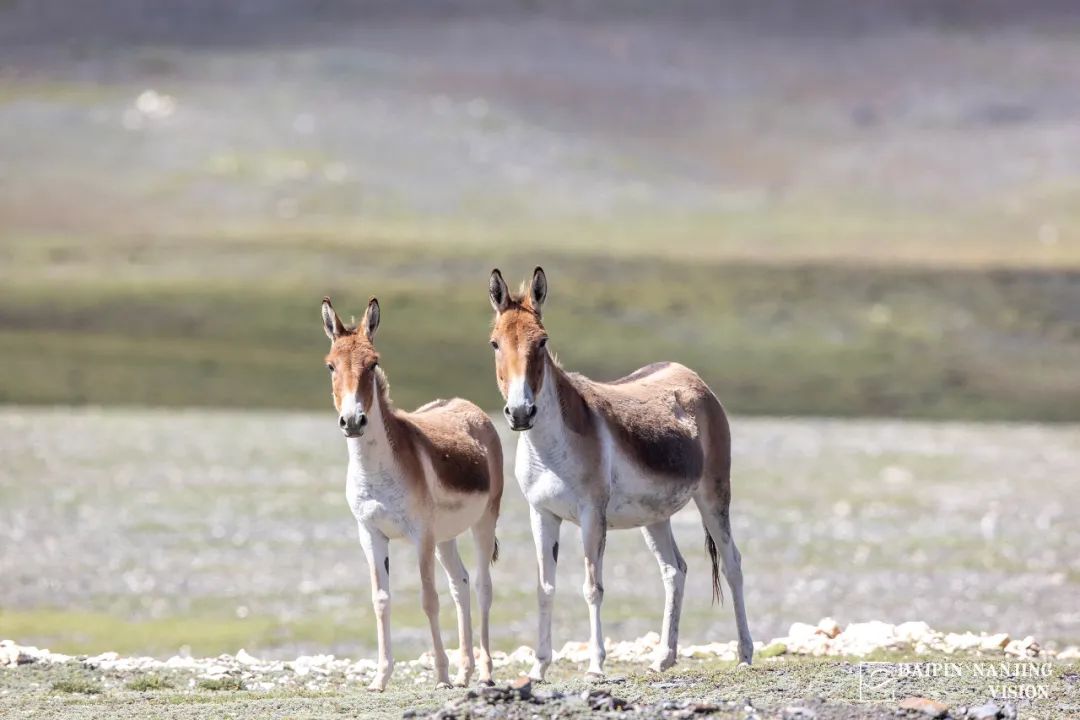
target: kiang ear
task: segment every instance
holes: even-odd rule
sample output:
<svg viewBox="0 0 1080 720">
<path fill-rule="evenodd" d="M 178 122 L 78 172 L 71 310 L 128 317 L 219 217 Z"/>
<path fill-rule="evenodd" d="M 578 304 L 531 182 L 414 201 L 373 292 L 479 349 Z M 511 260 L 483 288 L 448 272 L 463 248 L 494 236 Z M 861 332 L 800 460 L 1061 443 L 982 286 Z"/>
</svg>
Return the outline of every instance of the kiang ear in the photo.
<svg viewBox="0 0 1080 720">
<path fill-rule="evenodd" d="M 503 312 L 507 307 L 509 303 L 509 292 L 506 284 L 499 270 L 497 268 L 492 271 L 489 281 L 489 298 L 494 310 L 498 313 Z"/>
<path fill-rule="evenodd" d="M 372 340 L 380 322 L 380 306 L 377 298 L 373 297 L 369 300 L 368 305 L 360 325 L 368 340 Z"/>
<path fill-rule="evenodd" d="M 530 298 L 533 309 L 539 317 L 541 313 L 541 308 L 546 298 L 548 290 L 546 275 L 542 267 L 537 266 L 534 271 L 530 292 Z"/>
<path fill-rule="evenodd" d="M 332 305 L 329 297 L 324 297 L 322 304 L 322 317 L 325 333 L 332 342 L 346 333 L 345 327 L 338 316 Z"/>
</svg>

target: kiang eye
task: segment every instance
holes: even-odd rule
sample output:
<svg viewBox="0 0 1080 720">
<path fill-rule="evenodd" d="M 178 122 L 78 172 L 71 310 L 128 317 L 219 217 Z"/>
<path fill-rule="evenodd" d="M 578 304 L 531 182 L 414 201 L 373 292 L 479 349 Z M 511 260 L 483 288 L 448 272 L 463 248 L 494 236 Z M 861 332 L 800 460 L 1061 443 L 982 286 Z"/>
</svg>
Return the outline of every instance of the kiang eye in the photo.
<svg viewBox="0 0 1080 720">
<path fill-rule="evenodd" d="M 549 338 L 545 337 L 540 340 L 539 344 L 539 348 L 541 349 L 545 348 L 548 342 L 548 339 Z"/>
<path fill-rule="evenodd" d="M 333 364 L 331 363 L 327 363 L 327 368 L 330 372 L 334 372 L 335 368 Z"/>
<path fill-rule="evenodd" d="M 497 350 L 499 349 L 499 345 L 497 341 L 495 340 L 491 340 L 490 343 L 493 349 Z"/>
</svg>

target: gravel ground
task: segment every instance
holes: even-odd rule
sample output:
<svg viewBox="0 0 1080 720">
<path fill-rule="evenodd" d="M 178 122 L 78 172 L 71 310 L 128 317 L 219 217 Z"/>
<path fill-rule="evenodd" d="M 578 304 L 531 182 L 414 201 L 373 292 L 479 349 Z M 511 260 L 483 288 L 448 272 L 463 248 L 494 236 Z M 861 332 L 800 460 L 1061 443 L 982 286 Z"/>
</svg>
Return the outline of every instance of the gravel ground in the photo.
<svg viewBox="0 0 1080 720">
<path fill-rule="evenodd" d="M 65 652 L 99 653 L 104 648 L 168 658 L 186 646 L 196 656 L 247 650 L 274 659 L 321 653 L 364 657 L 374 647 L 367 575 L 343 494 L 345 451 L 330 414 L 7 409 L 0 414 L 0 636 Z M 1080 596 L 1080 538 L 1069 510 L 1080 503 L 1080 431 L 1074 426 L 990 425 L 736 418 L 733 523 L 744 558 L 747 600 L 753 637 L 764 641 L 786 634 L 793 618 L 835 616 L 847 622 L 921 619 L 944 631 L 990 629 L 1020 638 L 1033 634 L 1049 648 L 1080 642 L 1080 618 L 1073 598 Z M 535 591 L 526 506 L 510 474 L 499 529 L 504 556 L 494 569 L 493 645 L 505 651 L 534 642 Z M 615 639 L 634 638 L 659 629 L 663 586 L 638 532 L 612 532 L 605 567 L 605 633 Z M 676 537 L 690 564 L 681 636 L 685 646 L 735 638 L 729 607 L 710 606 L 708 573 L 699 521 L 690 510 L 675 517 Z M 392 544 L 394 634 L 402 658 L 422 652 L 428 644 L 411 549 Z M 555 609 L 555 647 L 587 634 L 577 529 L 566 527 Z M 443 590 L 443 629 L 454 626 L 451 602 Z"/>
<path fill-rule="evenodd" d="M 564 653 L 553 663 L 548 683 L 536 685 L 519 675 L 528 665 L 527 652 L 495 656 L 496 675 L 505 685 L 464 690 L 432 690 L 431 657 L 401 663 L 386 694 L 364 693 L 361 689 L 375 670 L 372 660 L 353 661 L 329 656 L 306 656 L 283 662 L 261 660 L 246 653 L 202 659 L 175 657 L 165 661 L 118 657 L 116 653 L 74 658 L 0 642 L 0 709 L 16 717 L 169 717 L 423 717 L 445 720 L 473 718 L 557 718 L 598 717 L 684 719 L 702 716 L 751 719 L 931 717 L 976 720 L 1074 717 L 1080 673 L 1076 662 L 1080 649 L 1074 648 L 1054 658 L 1031 640 L 999 646 L 999 636 L 984 636 L 962 647 L 954 636 L 936 633 L 918 622 L 895 627 L 878 624 L 849 625 L 841 634 L 833 621 L 822 621 L 785 639 L 791 647 L 761 652 L 755 667 L 740 666 L 700 649 L 663 676 L 642 670 L 656 639 L 619 644 L 604 680 L 582 681 L 585 664 Z M 854 650 L 857 657 L 873 656 L 875 661 L 812 658 L 813 647 Z M 948 652 L 926 646 L 948 638 Z"/>
</svg>

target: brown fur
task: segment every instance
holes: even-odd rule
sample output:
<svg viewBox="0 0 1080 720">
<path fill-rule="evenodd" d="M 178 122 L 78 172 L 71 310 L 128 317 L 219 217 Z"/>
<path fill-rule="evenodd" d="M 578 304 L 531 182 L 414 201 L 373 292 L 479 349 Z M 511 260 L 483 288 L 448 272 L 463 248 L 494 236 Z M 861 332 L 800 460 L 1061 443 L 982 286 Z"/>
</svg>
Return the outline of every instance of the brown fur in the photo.
<svg viewBox="0 0 1080 720">
<path fill-rule="evenodd" d="M 459 399 L 428 404 L 415 413 L 399 413 L 398 418 L 413 428 L 413 440 L 418 448 L 422 448 L 430 459 L 436 475 L 445 486 L 459 492 L 487 492 L 491 485 L 484 442 L 484 425 L 490 425 L 489 417 L 472 404 Z"/>
<path fill-rule="evenodd" d="M 754 652 L 745 612 L 741 560 L 730 533 L 730 432 L 726 415 L 718 399 L 695 372 L 679 364 L 666 362 L 650 364 L 622 378 L 604 384 L 563 370 L 547 349 L 540 309 L 547 295 L 547 277 L 539 266 L 527 291 L 511 294 L 497 269 L 489 278 L 489 297 L 496 313 L 491 341 L 498 346 L 496 370 L 502 395 L 508 396 L 508 381 L 523 379 L 530 387 L 519 392 L 515 383 L 513 405 L 505 410 L 513 428 L 528 431 L 532 424 L 522 419 L 538 417 L 536 402 L 545 378 L 552 383 L 562 424 L 557 433 L 542 432 L 531 450 L 542 455 L 554 448 L 570 457 L 571 502 L 576 499 L 586 565 L 585 598 L 590 607 L 590 673 L 601 673 L 605 655 L 598 610 L 603 597 L 601 571 L 608 510 L 626 463 L 638 467 L 631 480 L 653 484 L 641 498 L 675 500 L 634 521 L 651 523 L 643 529 L 664 574 L 666 598 L 663 638 L 667 650 L 652 666 L 661 671 L 675 662 L 681 597 L 686 567 L 671 534 L 669 513 L 677 511 L 679 501 L 691 494 L 701 514 L 711 563 L 713 599 L 721 599 L 721 569 L 734 593 L 740 660 L 749 664 Z M 550 661 L 551 592 L 546 590 L 541 600 L 541 624 L 536 662 L 530 676 L 542 679 Z M 518 466 L 519 481 L 532 487 L 539 485 L 537 512 L 565 520 L 563 507 L 544 504 L 544 467 Z M 539 569 L 544 582 L 553 582 L 553 567 L 542 554 Z M 534 526 L 534 542 L 550 541 L 551 526 Z M 611 473 L 605 473 L 604 454 L 618 458 Z M 608 430 L 616 451 L 609 454 L 602 430 Z M 549 394 L 540 402 L 552 402 Z"/>
<path fill-rule="evenodd" d="M 654 363 L 611 383 L 598 383 L 576 373 L 566 373 L 540 344 L 547 334 L 527 292 L 520 292 L 509 297 L 504 310 L 496 316 L 492 337 L 501 349 L 496 358 L 496 374 L 501 392 L 506 395 L 508 378 L 524 373 L 535 395 L 540 396 L 546 362 L 557 387 L 562 418 L 568 427 L 579 436 L 595 441 L 595 418 L 603 419 L 621 446 L 645 468 L 659 475 L 675 478 L 699 478 L 704 466 L 704 452 L 695 419 L 702 404 L 720 404 L 697 374 L 683 366 L 671 362 Z"/>
<path fill-rule="evenodd" d="M 342 325 L 334 312 L 335 337 L 325 362 L 334 368 L 331 381 L 335 407 L 340 411 L 340 398 L 344 392 L 357 392 L 364 407 L 372 407 L 377 400 L 389 442 L 413 495 L 426 504 L 430 501 L 430 494 L 423 485 L 424 476 L 420 452 L 424 452 L 430 459 L 438 482 L 447 488 L 460 492 L 492 492 L 494 503 L 501 496 L 502 480 L 501 444 L 488 416 L 475 405 L 462 399 L 431 401 L 411 414 L 393 408 L 385 375 L 378 367 L 379 355 L 365 331 L 367 314 L 355 329 Z M 488 464 L 487 457 L 496 454 L 499 460 L 497 465 Z M 372 386 L 377 387 L 378 398 L 373 398 Z"/>
<path fill-rule="evenodd" d="M 492 333 L 492 340 L 498 343 L 500 350 L 496 359 L 496 376 L 501 392 L 506 395 L 508 378 L 517 376 L 524 373 L 535 394 L 539 394 L 543 379 L 544 360 L 548 353 L 540 346 L 547 337 L 538 314 L 527 297 L 515 296 L 509 300 L 506 310 L 497 316 Z"/>
<path fill-rule="evenodd" d="M 574 378 L 587 403 L 604 417 L 620 445 L 642 465 L 655 473 L 675 478 L 696 479 L 701 476 L 704 464 L 704 454 L 696 420 L 700 405 L 715 399 L 700 377 L 685 367 L 674 363 L 664 363 L 649 366 L 613 383 L 598 383 L 578 375 Z"/>
</svg>

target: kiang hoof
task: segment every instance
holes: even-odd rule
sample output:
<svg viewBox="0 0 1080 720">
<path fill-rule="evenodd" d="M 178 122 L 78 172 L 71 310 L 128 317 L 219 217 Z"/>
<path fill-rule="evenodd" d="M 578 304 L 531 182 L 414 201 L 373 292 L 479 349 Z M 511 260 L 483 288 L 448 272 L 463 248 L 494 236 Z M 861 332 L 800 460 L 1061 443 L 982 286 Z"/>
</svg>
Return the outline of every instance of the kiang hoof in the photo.
<svg viewBox="0 0 1080 720">
<path fill-rule="evenodd" d="M 373 693 L 380 693 L 384 692 L 384 687 L 378 684 L 372 684 L 368 685 L 367 690 Z"/>
<path fill-rule="evenodd" d="M 435 689 L 439 690 L 440 689 L 451 689 L 451 684 L 445 681 L 441 681 L 436 684 Z"/>
<path fill-rule="evenodd" d="M 482 679 L 477 682 L 478 686 L 487 687 L 493 687 L 495 684 L 493 680 L 489 679 Z"/>
<path fill-rule="evenodd" d="M 592 682 L 601 682 L 606 680 L 606 675 L 602 672 L 590 671 L 585 672 L 585 680 Z"/>
<path fill-rule="evenodd" d="M 649 669 L 653 672 L 658 673 L 662 673 L 674 666 L 676 664 L 675 660 L 666 658 L 662 659 L 656 660 L 650 664 Z"/>
</svg>

